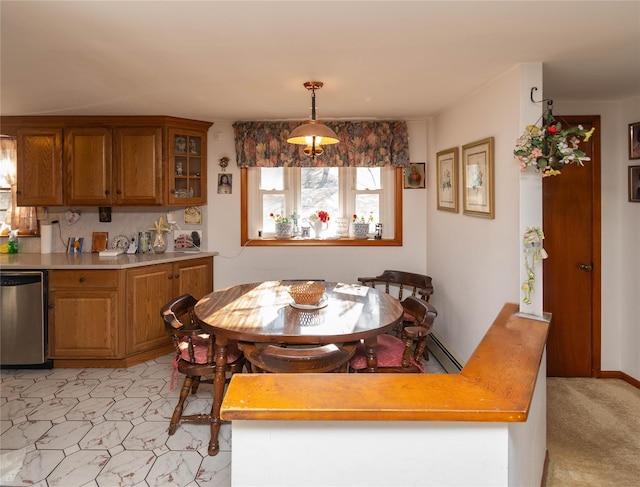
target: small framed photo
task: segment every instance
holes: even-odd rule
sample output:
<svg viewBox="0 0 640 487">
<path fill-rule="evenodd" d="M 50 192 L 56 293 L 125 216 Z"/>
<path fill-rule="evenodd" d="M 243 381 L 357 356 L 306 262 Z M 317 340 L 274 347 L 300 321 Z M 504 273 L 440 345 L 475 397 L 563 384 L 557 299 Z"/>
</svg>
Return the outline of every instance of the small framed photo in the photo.
<svg viewBox="0 0 640 487">
<path fill-rule="evenodd" d="M 99 221 L 102 222 L 110 222 L 112 221 L 111 212 L 111 207 L 99 207 Z"/>
<path fill-rule="evenodd" d="M 200 252 L 202 245 L 202 230 L 174 230 L 174 248 L 175 252 Z"/>
<path fill-rule="evenodd" d="M 437 176 L 437 209 L 443 211 L 458 212 L 458 148 L 456 147 L 438 152 L 436 156 Z"/>
<path fill-rule="evenodd" d="M 71 254 L 79 254 L 83 252 L 84 241 L 84 237 L 70 237 L 68 241 L 67 252 Z"/>
<path fill-rule="evenodd" d="M 426 163 L 410 163 L 408 167 L 405 169 L 404 186 L 405 189 L 412 189 L 425 188 L 425 169 Z"/>
<path fill-rule="evenodd" d="M 93 232 L 92 239 L 92 251 L 93 253 L 102 251 L 107 249 L 108 243 L 108 232 Z"/>
<path fill-rule="evenodd" d="M 467 144 L 462 146 L 463 186 L 463 213 L 467 215 L 493 219 L 495 215 L 494 200 L 494 138 L 492 137 Z"/>
<path fill-rule="evenodd" d="M 218 181 L 217 194 L 232 194 L 232 175 L 227 173 L 218 173 Z"/>
<path fill-rule="evenodd" d="M 629 124 L 629 159 L 640 159 L 640 122 L 637 122 Z"/>
<path fill-rule="evenodd" d="M 629 170 L 628 176 L 629 182 L 629 202 L 640 202 L 640 165 L 636 165 L 634 166 L 629 166 L 628 170 Z"/>
</svg>

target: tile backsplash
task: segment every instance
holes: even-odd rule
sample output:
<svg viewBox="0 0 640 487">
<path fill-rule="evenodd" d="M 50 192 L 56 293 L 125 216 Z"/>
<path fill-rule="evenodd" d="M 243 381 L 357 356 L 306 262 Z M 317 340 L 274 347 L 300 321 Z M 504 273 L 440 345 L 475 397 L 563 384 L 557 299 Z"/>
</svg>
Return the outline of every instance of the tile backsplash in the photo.
<svg viewBox="0 0 640 487">
<path fill-rule="evenodd" d="M 176 223 L 175 229 L 189 230 L 187 229 L 202 230 L 205 235 L 206 207 L 199 207 L 202 212 L 202 225 L 184 225 L 184 208 L 112 208 L 111 222 L 100 222 L 98 208 L 88 207 L 84 208 L 72 208 L 80 213 L 80 217 L 76 223 L 68 225 L 64 215 L 68 208 L 48 208 L 48 218 L 40 223 L 48 223 L 58 219 L 59 224 L 53 224 L 52 247 L 52 252 L 65 252 L 69 237 L 84 238 L 83 252 L 91 252 L 91 247 L 93 232 L 108 232 L 109 242 L 108 246 L 110 249 L 113 238 L 123 234 L 129 238 L 139 232 L 154 228 L 154 224 L 162 216 L 166 216 L 168 212 L 172 212 Z M 20 252 L 40 252 L 40 238 L 34 237 L 20 238 Z M 168 244 L 167 251 L 173 251 L 173 238 L 167 238 Z M 206 250 L 206 240 L 203 246 L 203 250 Z"/>
</svg>

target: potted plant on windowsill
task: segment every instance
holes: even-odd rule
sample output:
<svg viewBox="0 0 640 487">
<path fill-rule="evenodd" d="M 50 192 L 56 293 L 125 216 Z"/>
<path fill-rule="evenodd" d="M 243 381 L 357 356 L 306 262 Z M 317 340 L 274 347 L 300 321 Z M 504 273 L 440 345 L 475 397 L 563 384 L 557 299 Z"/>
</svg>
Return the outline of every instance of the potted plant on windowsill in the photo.
<svg viewBox="0 0 640 487">
<path fill-rule="evenodd" d="M 275 238 L 290 238 L 292 235 L 292 223 L 289 217 L 278 214 L 270 213 L 270 217 L 274 219 L 275 225 Z"/>
<path fill-rule="evenodd" d="M 365 220 L 364 216 L 358 217 L 355 213 L 353 216 L 352 229 L 354 238 L 359 239 L 367 239 L 369 231 L 369 226 L 374 220 L 373 213 L 370 213 L 369 217 Z"/>
</svg>

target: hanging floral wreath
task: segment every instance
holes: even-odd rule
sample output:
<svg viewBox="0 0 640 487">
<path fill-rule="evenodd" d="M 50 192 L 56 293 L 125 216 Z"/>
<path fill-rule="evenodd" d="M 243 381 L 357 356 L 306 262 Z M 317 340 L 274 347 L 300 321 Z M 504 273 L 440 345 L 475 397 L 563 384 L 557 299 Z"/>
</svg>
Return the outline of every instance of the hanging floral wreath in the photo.
<svg viewBox="0 0 640 487">
<path fill-rule="evenodd" d="M 554 119 L 551 111 L 546 111 L 542 118 L 544 122 L 542 126 L 528 125 L 521 137 L 517 140 L 514 155 L 519 161 L 524 172 L 531 166 L 544 177 L 560 174 L 565 164 L 577 163 L 582 166 L 585 162 L 590 160 L 583 151 L 578 148 L 581 141 L 588 141 L 596 129 L 585 130 L 581 125 L 563 129 L 562 124 Z"/>
</svg>

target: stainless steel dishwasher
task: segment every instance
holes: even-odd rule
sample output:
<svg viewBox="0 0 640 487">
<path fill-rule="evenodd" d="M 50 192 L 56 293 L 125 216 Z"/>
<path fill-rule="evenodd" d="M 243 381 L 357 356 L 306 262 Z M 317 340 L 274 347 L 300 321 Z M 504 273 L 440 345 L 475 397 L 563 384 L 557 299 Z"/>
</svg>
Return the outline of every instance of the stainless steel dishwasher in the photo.
<svg viewBox="0 0 640 487">
<path fill-rule="evenodd" d="M 23 270 L 19 271 L 0 271 L 0 366 L 50 366 L 51 362 L 47 360 L 46 354 L 47 312 L 47 271 L 37 271 Z"/>
</svg>

